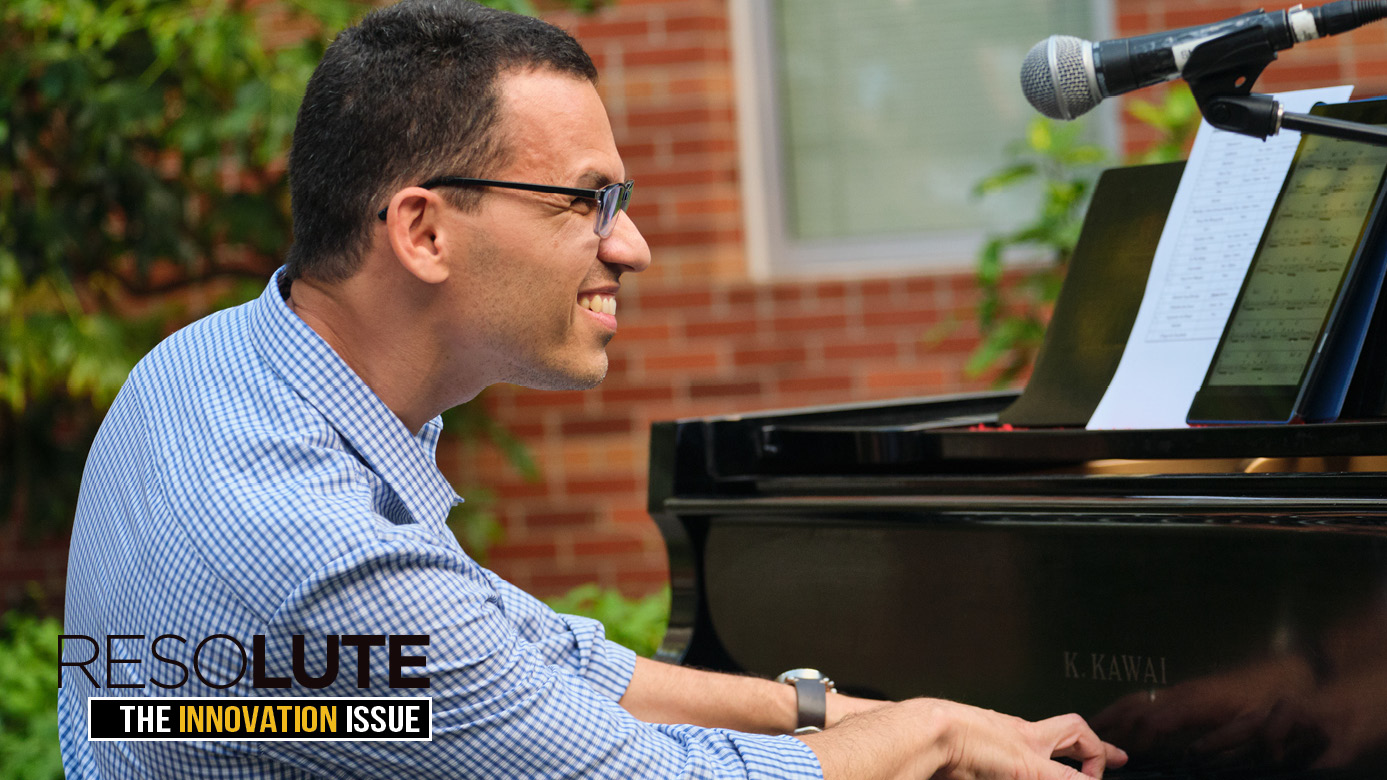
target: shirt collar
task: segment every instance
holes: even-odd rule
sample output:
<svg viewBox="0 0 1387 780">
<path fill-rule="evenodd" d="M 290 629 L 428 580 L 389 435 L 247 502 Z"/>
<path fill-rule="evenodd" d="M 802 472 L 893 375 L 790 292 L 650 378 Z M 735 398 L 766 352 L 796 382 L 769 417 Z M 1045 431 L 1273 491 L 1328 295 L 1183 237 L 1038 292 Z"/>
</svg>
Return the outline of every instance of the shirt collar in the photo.
<svg viewBox="0 0 1387 780">
<path fill-rule="evenodd" d="M 260 297 L 251 303 L 251 337 L 257 351 L 279 376 L 322 415 L 349 443 L 370 468 L 391 486 L 416 521 L 442 526 L 450 508 L 461 500 L 436 466 L 435 450 L 442 427 L 439 417 L 427 422 L 417 436 L 411 435 L 405 425 L 313 329 L 290 309 L 285 299 L 289 288 L 283 266 L 274 275 Z"/>
</svg>

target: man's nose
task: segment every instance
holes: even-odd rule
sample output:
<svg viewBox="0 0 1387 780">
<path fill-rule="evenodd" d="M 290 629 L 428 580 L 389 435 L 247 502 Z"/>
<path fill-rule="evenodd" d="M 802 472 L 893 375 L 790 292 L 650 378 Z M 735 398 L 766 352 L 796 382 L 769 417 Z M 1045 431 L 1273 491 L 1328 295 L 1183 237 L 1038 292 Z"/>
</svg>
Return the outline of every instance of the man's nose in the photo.
<svg viewBox="0 0 1387 780">
<path fill-rule="evenodd" d="M 617 214 L 613 232 L 599 243 L 598 258 L 605 263 L 624 266 L 627 270 L 638 273 L 650 266 L 651 256 L 648 245 L 633 221 L 626 212 L 622 211 Z"/>
</svg>

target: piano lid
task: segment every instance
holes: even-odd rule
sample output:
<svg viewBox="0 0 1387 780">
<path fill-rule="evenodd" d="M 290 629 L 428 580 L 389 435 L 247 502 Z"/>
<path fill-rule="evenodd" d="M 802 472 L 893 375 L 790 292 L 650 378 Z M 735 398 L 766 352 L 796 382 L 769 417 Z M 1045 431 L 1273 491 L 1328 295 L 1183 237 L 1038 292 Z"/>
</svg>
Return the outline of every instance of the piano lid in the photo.
<svg viewBox="0 0 1387 780">
<path fill-rule="evenodd" d="M 697 456 L 698 480 L 711 480 L 726 489 L 736 482 L 757 492 L 820 494 L 859 490 L 862 478 L 875 480 L 877 489 L 891 490 L 883 478 L 896 481 L 903 492 L 934 492 L 945 478 L 951 491 L 1003 494 L 1149 494 L 1217 495 L 1238 494 L 1380 498 L 1380 465 L 1361 466 L 1365 458 L 1387 456 L 1387 420 L 1291 425 L 1245 425 L 1162 430 L 1087 430 L 1075 428 L 1024 429 L 996 424 L 997 415 L 1017 397 L 1013 390 L 861 404 L 741 414 L 657 424 L 654 445 L 659 447 L 659 426 L 671 426 L 675 448 Z M 1311 469 L 1303 467 L 1305 459 L 1322 459 Z M 1239 487 L 1229 487 L 1228 478 L 1237 477 Z"/>
</svg>

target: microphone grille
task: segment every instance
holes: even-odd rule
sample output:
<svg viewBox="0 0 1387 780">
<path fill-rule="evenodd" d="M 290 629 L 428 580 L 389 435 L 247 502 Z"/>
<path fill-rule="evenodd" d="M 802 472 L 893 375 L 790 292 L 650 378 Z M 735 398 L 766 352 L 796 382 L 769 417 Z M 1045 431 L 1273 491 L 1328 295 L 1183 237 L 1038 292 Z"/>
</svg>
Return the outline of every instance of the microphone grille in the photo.
<svg viewBox="0 0 1387 780">
<path fill-rule="evenodd" d="M 1055 35 L 1035 45 L 1027 54 L 1021 67 L 1021 83 L 1024 95 L 1034 108 L 1045 116 L 1056 119 L 1070 120 L 1092 109 L 1102 99 L 1093 70 L 1091 46 L 1088 41 L 1071 36 Z"/>
</svg>

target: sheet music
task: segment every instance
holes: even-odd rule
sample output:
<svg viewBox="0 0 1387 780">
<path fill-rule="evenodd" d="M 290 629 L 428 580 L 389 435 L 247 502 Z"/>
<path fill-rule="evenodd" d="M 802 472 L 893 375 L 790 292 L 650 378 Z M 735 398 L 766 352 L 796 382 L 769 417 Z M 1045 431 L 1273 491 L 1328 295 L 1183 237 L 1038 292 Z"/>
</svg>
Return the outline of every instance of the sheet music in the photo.
<svg viewBox="0 0 1387 780">
<path fill-rule="evenodd" d="M 1142 304 L 1113 379 L 1088 424 L 1089 429 L 1186 427 L 1185 415 L 1204 378 L 1219 339 L 1300 140 L 1300 133 L 1285 131 L 1264 141 L 1212 128 L 1206 122 L 1201 125 L 1154 257 Z M 1351 85 L 1276 94 L 1285 111 L 1305 113 L 1317 102 L 1344 102 L 1351 96 Z"/>
</svg>

